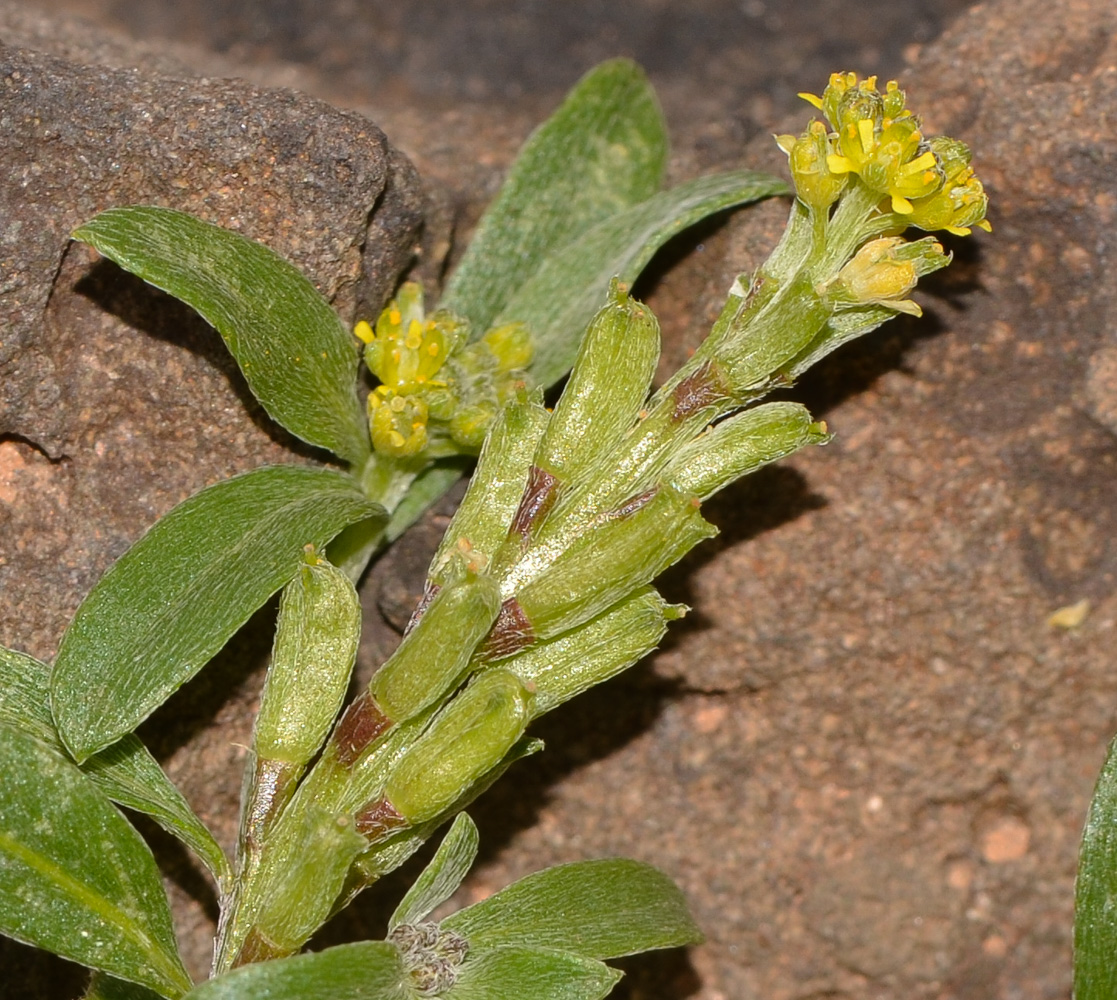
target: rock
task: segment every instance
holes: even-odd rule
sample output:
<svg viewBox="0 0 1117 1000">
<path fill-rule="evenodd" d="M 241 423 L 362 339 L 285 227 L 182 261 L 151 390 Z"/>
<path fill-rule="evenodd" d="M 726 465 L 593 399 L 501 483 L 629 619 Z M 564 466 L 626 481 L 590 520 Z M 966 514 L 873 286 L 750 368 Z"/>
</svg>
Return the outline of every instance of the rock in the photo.
<svg viewBox="0 0 1117 1000">
<path fill-rule="evenodd" d="M 263 462 L 286 459 L 295 445 L 260 412 L 216 334 L 192 313 L 69 240 L 68 232 L 98 211 L 117 204 L 156 203 L 190 211 L 269 244 L 307 273 L 347 321 L 376 312 L 415 252 L 423 202 L 416 173 L 372 122 L 294 93 L 258 89 L 235 81 L 169 78 L 142 71 L 78 65 L 38 51 L 2 49 L 4 156 L 0 183 L 0 268 L 6 279 L 0 306 L 6 322 L 0 354 L 0 431 L 9 493 L 21 498 L 2 507 L 7 538 L 35 538 L 15 545 L 0 568 L 7 587 L 30 567 L 17 553 L 28 544 L 41 558 L 49 547 L 55 578 L 19 583 L 25 610 L 16 618 L 9 604 L 0 627 L 6 642 L 49 655 L 77 597 L 155 516 L 206 483 Z M 31 505 L 20 482 L 43 486 Z M 51 611 L 27 613 L 28 604 Z M 86 519 L 76 529 L 73 511 Z"/>
<path fill-rule="evenodd" d="M 1114 724 L 1113 669 L 1117 378 L 1112 250 L 1117 15 L 1105 0 L 994 0 L 965 13 L 899 71 L 904 19 L 922 8 L 892 2 L 882 71 L 898 76 L 930 127 L 969 141 L 992 200 L 993 235 L 951 242 L 956 264 L 919 294 L 928 316 L 897 322 L 835 356 L 794 390 L 837 432 L 834 444 L 762 473 L 709 505 L 723 534 L 663 582 L 669 596 L 695 607 L 652 661 L 542 720 L 547 752 L 520 764 L 471 810 L 482 828 L 483 862 L 458 896 L 465 903 L 547 864 L 619 853 L 657 864 L 682 885 L 709 939 L 701 948 L 626 961 L 632 997 L 1003 999 L 1068 995 L 1074 864 L 1086 804 Z M 25 568 L 0 579 L 20 610 L 7 627 L 45 655 L 88 584 L 135 533 L 109 527 L 97 504 L 121 505 L 120 519 L 146 524 L 184 493 L 260 454 L 289 455 L 252 424 L 231 442 L 224 429 L 243 403 L 218 373 L 223 355 L 213 344 L 177 354 L 178 376 L 136 410 L 167 412 L 180 432 L 132 421 L 81 435 L 107 404 L 63 402 L 76 456 L 56 463 L 20 441 L 0 443 L 0 497 L 33 497 L 40 506 L 3 527 L 0 556 Z M 532 67 L 551 90 L 518 96 L 514 81 L 485 66 L 476 102 L 470 80 L 438 81 L 439 48 L 456 44 L 452 33 L 406 33 L 408 4 L 390 15 L 400 30 L 377 36 L 386 60 L 346 47 L 299 50 L 297 25 L 278 28 L 281 54 L 302 59 L 300 81 L 337 101 L 384 109 L 379 121 L 445 187 L 438 210 L 468 226 L 494 189 L 519 140 L 598 49 L 547 34 L 547 52 L 571 58 L 569 79 Z M 767 23 L 775 5 L 709 4 L 742 30 L 709 58 L 676 32 L 637 31 L 676 132 L 675 179 L 740 163 L 780 170 L 780 156 L 765 134 L 802 127 L 807 105 L 785 118 L 794 90 L 820 90 L 830 69 L 876 70 L 867 39 L 884 18 L 838 17 L 817 2 L 782 6 L 780 31 Z M 250 656 L 238 647 L 201 675 L 189 709 L 178 701 L 148 736 L 204 818 L 227 837 L 238 782 L 235 742 L 246 738 L 255 694 Z M 640 286 L 664 324 L 667 356 L 676 364 L 693 347 L 737 271 L 757 263 L 780 230 L 786 206 L 773 202 L 678 239 Z M 131 331 L 126 349 L 101 331 L 106 300 L 120 313 L 141 291 L 95 275 L 99 297 L 45 310 L 52 336 L 80 328 L 91 364 L 125 376 L 151 336 Z M 203 969 L 213 901 L 184 865 L 173 899 L 194 970 Z M 318 943 L 376 935 L 407 882 L 403 872 L 360 900 Z M 424 560 L 405 550 L 383 562 L 381 606 L 400 621 Z M 141 54 L 210 70 L 219 56 L 161 43 Z M 363 671 L 390 646 L 368 596 Z M 1088 597 L 1092 611 L 1073 631 L 1048 627 L 1051 611 Z M 203 374 L 221 402 L 178 404 L 172 392 Z M 110 467 L 128 456 L 129 435 L 161 443 L 160 460 Z M 244 68 L 255 79 L 294 79 L 292 66 L 260 60 Z M 225 457 L 188 483 L 193 464 L 220 446 Z M 352 36 L 368 38 L 377 12 L 370 4 Z M 114 42 L 106 59 L 124 66 L 132 49 Z M 859 53 L 852 67 L 828 63 L 837 49 Z M 737 73 L 755 36 L 762 51 Z M 165 330 L 186 317 L 159 310 Z M 98 439 L 108 460 L 94 473 Z M 61 32 L 72 53 L 82 40 Z"/>
</svg>

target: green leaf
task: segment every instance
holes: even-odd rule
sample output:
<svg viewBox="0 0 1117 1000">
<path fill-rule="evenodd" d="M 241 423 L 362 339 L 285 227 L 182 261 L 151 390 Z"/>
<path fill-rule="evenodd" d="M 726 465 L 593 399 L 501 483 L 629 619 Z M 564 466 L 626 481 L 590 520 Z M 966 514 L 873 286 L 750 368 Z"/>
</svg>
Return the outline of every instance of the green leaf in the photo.
<svg viewBox="0 0 1117 1000">
<path fill-rule="evenodd" d="M 75 961 L 152 988 L 164 996 L 178 998 L 191 986 L 178 957 L 168 908 L 154 860 L 145 843 L 108 800 L 75 765 L 36 739 L 5 724 L 0 724 L 0 873 L 0 932 Z"/>
<path fill-rule="evenodd" d="M 88 759 L 81 769 L 112 801 L 149 816 L 194 851 L 221 884 L 231 874 L 227 860 L 219 845 L 138 738 L 129 733 L 116 743 Z M 50 667 L 30 656 L 0 647 L 0 719 L 59 752 L 66 753 L 50 713 Z"/>
<path fill-rule="evenodd" d="M 503 946 L 474 954 L 473 949 L 459 972 L 457 981 L 443 996 L 447 1000 L 574 1000 L 598 1000 L 610 992 L 622 974 L 598 961 L 559 951 L 521 946 Z"/>
<path fill-rule="evenodd" d="M 371 452 L 367 426 L 356 390 L 358 346 L 329 304 L 304 275 L 274 251 L 239 234 L 178 211 L 150 206 L 134 206 L 107 210 L 74 231 L 73 237 L 89 244 L 127 270 L 190 305 L 221 334 L 256 397 L 273 419 L 306 442 L 328 449 L 359 468 Z"/>
<path fill-rule="evenodd" d="M 62 749 L 50 710 L 49 690 L 51 666 L 21 652 L 0 647 L 0 723 L 5 723 L 58 750 Z"/>
<path fill-rule="evenodd" d="M 572 241 L 596 223 L 648 198 L 660 188 L 668 149 L 666 129 L 656 97 L 642 70 L 629 60 L 617 59 L 597 65 L 574 87 L 558 110 L 533 133 L 519 154 L 497 198 L 484 215 L 464 257 L 452 277 L 440 305 L 470 319 L 475 337 L 484 333 L 512 295 L 556 249 Z"/>
<path fill-rule="evenodd" d="M 245 966 L 199 985 L 187 994 L 187 1000 L 410 1000 L 411 995 L 404 984 L 405 974 L 397 947 L 387 942 L 363 942 L 339 946 L 319 952 Z"/>
<path fill-rule="evenodd" d="M 131 731 L 182 684 L 193 676 L 268 598 L 291 579 L 303 560 L 304 545 L 322 546 L 348 524 L 384 513 L 361 493 L 351 477 L 331 471 L 295 466 L 275 466 L 258 469 L 212 485 L 180 504 L 161 519 L 111 567 L 82 603 L 62 640 L 52 676 L 52 710 L 62 740 L 79 761 Z"/>
<path fill-rule="evenodd" d="M 388 929 L 393 930 L 397 925 L 418 923 L 456 891 L 467 874 L 477 855 L 479 838 L 476 826 L 468 814 L 460 813 L 430 862 L 407 892 L 389 920 Z"/>
<path fill-rule="evenodd" d="M 102 973 L 95 973 L 81 1000 L 155 1000 L 160 996 L 145 987 L 109 976 Z"/>
<path fill-rule="evenodd" d="M 519 287 L 501 309 L 496 323 L 523 321 L 531 332 L 536 350 L 529 370 L 538 383 L 547 386 L 561 378 L 571 366 L 579 346 L 580 335 L 606 299 L 610 280 L 615 275 L 625 282 L 633 283 L 661 245 L 682 231 L 714 213 L 766 197 L 788 193 L 788 185 L 779 178 L 753 171 L 744 170 L 696 179 L 666 191 L 598 223 L 573 242 L 547 258 L 531 278 Z"/>
<path fill-rule="evenodd" d="M 560 865 L 525 877 L 483 901 L 455 913 L 440 923 L 443 928 L 462 934 L 475 948 L 521 944 L 572 952 L 587 958 L 606 959 L 648 950 L 694 944 L 703 938 L 690 914 L 680 889 L 666 876 L 647 864 L 627 859 L 604 859 Z"/>
<path fill-rule="evenodd" d="M 165 830 L 191 849 L 210 871 L 220 886 L 227 885 L 232 874 L 228 860 L 220 846 L 142 742 L 133 734 L 127 734 L 115 743 L 88 758 L 80 767 L 113 802 L 150 817 Z"/>
<path fill-rule="evenodd" d="M 1077 1000 L 1110 1000 L 1117 995 L 1117 851 L 1117 738 L 1109 746 L 1106 759 L 1098 779 L 1087 817 L 1079 857 L 1075 898 L 1074 951 L 1074 995 Z"/>
</svg>

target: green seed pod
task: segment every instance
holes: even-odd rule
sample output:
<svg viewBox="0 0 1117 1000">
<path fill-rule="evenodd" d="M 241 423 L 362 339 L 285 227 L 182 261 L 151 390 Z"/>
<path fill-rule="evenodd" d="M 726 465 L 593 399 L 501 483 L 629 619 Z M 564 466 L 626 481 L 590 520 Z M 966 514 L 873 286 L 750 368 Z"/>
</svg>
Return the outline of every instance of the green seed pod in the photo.
<svg viewBox="0 0 1117 1000">
<path fill-rule="evenodd" d="M 448 809 L 491 769 L 499 764 L 523 733 L 531 715 L 531 696 L 519 678 L 504 669 L 492 669 L 482 673 L 437 716 L 427 731 L 406 754 L 392 772 L 384 788 L 384 799 L 412 826 L 432 819 Z"/>
<path fill-rule="evenodd" d="M 788 401 L 759 406 L 727 419 L 696 438 L 674 456 L 664 473 L 664 480 L 681 492 L 696 496 L 704 500 L 737 479 L 811 444 L 825 444 L 829 439 L 824 424 L 814 423 L 805 407 Z"/>
<path fill-rule="evenodd" d="M 320 749 L 337 715 L 346 692 L 360 637 L 361 608 L 353 585 L 343 573 L 308 547 L 305 565 L 282 593 L 271 665 L 265 683 L 254 733 L 254 749 L 259 757 L 304 766 Z"/>
<path fill-rule="evenodd" d="M 306 563 L 282 593 L 271 663 L 266 679 L 245 776 L 246 792 L 242 814 L 242 850 L 253 856 L 279 812 L 289 800 L 307 764 L 321 748 L 341 706 L 348 685 L 360 636 L 361 610 L 353 585 L 342 572 L 307 547 Z"/>
<path fill-rule="evenodd" d="M 405 721 L 442 698 L 464 675 L 475 647 L 488 632 L 500 606 L 499 587 L 488 576 L 471 576 L 438 592 L 424 610 L 417 624 L 406 636 L 395 652 L 373 677 L 369 690 L 383 714 L 396 723 Z"/>
<path fill-rule="evenodd" d="M 652 586 L 641 589 L 591 620 L 548 641 L 537 643 L 519 654 L 502 662 L 501 666 L 517 675 L 535 694 L 533 717 L 541 715 L 590 688 L 605 681 L 633 665 L 656 648 L 666 629 L 668 622 L 683 617 L 685 606 L 668 604 Z"/>
<path fill-rule="evenodd" d="M 820 296 L 809 273 L 800 273 L 775 295 L 767 305 L 758 312 L 744 311 L 744 324 L 728 331 L 719 344 L 715 360 L 731 391 L 743 400 L 753 398 L 765 390 L 774 376 L 805 347 L 811 342 L 830 317 L 833 307 Z"/>
<path fill-rule="evenodd" d="M 687 553 L 694 545 L 716 533 L 716 529 L 701 517 L 696 499 L 665 486 L 634 498 L 603 517 L 593 529 L 582 534 L 538 576 L 515 591 L 516 616 L 509 616 L 503 608 L 501 621 L 522 617 L 535 640 L 551 638 L 600 614 L 652 579 Z"/>
<path fill-rule="evenodd" d="M 317 806 L 310 806 L 299 813 L 299 830 L 289 830 L 269 860 L 270 880 L 253 926 L 240 950 L 242 959 L 255 938 L 260 939 L 273 949 L 271 957 L 290 954 L 298 950 L 329 915 L 344 886 L 345 880 L 353 861 L 367 846 L 366 840 L 356 830 L 353 817 L 345 814 L 335 814 Z"/>
<path fill-rule="evenodd" d="M 523 399 L 507 406 L 496 421 L 482 450 L 471 483 L 431 563 L 428 580 L 439 588 L 462 577 L 469 571 L 483 572 L 502 543 L 521 499 L 535 447 L 547 423 L 548 414 L 540 404 Z"/>
<path fill-rule="evenodd" d="M 660 352 L 659 326 L 651 310 L 628 296 L 626 287 L 614 279 L 610 286 L 609 301 L 595 316 L 585 333 L 569 379 L 541 441 L 534 464 L 564 483 L 574 482 L 589 474 L 602 455 L 608 455 L 636 420 L 646 401 Z"/>
</svg>

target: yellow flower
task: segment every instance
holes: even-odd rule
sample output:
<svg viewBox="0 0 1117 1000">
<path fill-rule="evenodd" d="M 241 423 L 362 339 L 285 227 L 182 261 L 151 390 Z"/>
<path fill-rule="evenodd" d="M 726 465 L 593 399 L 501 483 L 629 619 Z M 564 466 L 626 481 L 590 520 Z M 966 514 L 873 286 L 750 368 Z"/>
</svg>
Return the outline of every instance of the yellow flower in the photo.
<svg viewBox="0 0 1117 1000">
<path fill-rule="evenodd" d="M 374 333 L 367 322 L 358 323 L 354 333 L 365 342 L 365 363 L 382 384 L 407 393 L 427 384 L 436 385 L 434 378 L 441 368 L 458 337 L 457 323 L 446 315 L 437 314 L 429 320 L 424 316 L 422 289 L 417 283 L 405 283 L 397 296 L 379 316 Z"/>
<path fill-rule="evenodd" d="M 942 166 L 945 178 L 940 188 L 933 194 L 915 201 L 906 222 L 928 231 L 945 230 L 959 236 L 969 235 L 973 226 L 990 232 L 992 227 L 985 217 L 988 201 L 982 185 L 970 165 L 971 153 L 965 143 L 946 137 L 934 137 L 929 144 Z"/>
<path fill-rule="evenodd" d="M 984 218 L 988 199 L 969 165 L 969 151 L 963 143 L 943 137 L 925 139 L 918 118 L 906 107 L 906 96 L 894 81 L 888 82 L 883 93 L 877 90 L 875 76 L 860 81 L 855 73 L 835 73 L 821 96 L 806 94 L 799 95 L 825 114 L 834 132 L 828 137 L 833 150 L 826 155 L 826 164 L 831 175 L 856 175 L 868 189 L 888 199 L 889 209 L 906 223 L 930 230 L 944 229 L 958 235 L 968 235 L 973 225 L 987 230 L 991 228 Z"/>
<path fill-rule="evenodd" d="M 826 299 L 839 308 L 878 305 L 915 316 L 922 315 L 917 303 L 906 297 L 915 287 L 920 277 L 947 265 L 950 259 L 939 243 L 931 237 L 909 243 L 897 235 L 873 240 L 863 246 L 822 291 Z"/>
<path fill-rule="evenodd" d="M 789 166 L 798 197 L 812 209 L 824 210 L 835 202 L 845 187 L 848 179 L 848 171 L 834 172 L 829 165 L 829 158 L 832 154 L 833 146 L 825 125 L 815 119 L 801 136 L 783 135 L 776 137 L 777 142 L 789 156 Z"/>
<path fill-rule="evenodd" d="M 394 457 L 409 457 L 417 454 L 425 448 L 428 440 L 427 424 L 428 416 L 428 405 L 419 397 L 412 395 L 400 395 L 388 386 L 380 386 L 368 395 L 368 409 L 371 440 L 376 451 Z"/>
</svg>

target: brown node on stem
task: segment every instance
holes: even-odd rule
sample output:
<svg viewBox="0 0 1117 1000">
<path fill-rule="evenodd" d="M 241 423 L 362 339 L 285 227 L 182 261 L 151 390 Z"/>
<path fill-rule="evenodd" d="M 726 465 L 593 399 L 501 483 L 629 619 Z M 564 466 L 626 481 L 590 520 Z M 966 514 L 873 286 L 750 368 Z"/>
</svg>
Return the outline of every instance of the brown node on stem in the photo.
<svg viewBox="0 0 1117 1000">
<path fill-rule="evenodd" d="M 517 533 L 525 540 L 529 537 L 531 530 L 546 517 L 557 499 L 559 483 L 556 477 L 550 473 L 533 465 L 530 470 L 528 482 L 512 522 L 510 533 Z"/>
<path fill-rule="evenodd" d="M 674 406 L 672 419 L 677 423 L 722 399 L 727 395 L 711 363 L 707 361 L 695 371 L 686 377 L 674 388 L 673 395 Z"/>
<path fill-rule="evenodd" d="M 627 500 L 619 507 L 608 513 L 609 520 L 619 520 L 630 516 L 648 504 L 658 494 L 658 486 L 633 496 Z"/>
<path fill-rule="evenodd" d="M 496 620 L 480 650 L 481 658 L 491 661 L 499 659 L 515 654 L 535 642 L 534 630 L 531 623 L 516 598 L 510 598 L 502 604 Z"/>
<path fill-rule="evenodd" d="M 368 805 L 355 816 L 355 830 L 373 842 L 392 832 L 405 828 L 408 824 L 407 820 L 402 816 L 386 798 L 381 798 Z"/>
<path fill-rule="evenodd" d="M 380 710 L 369 692 L 365 691 L 352 702 L 342 717 L 333 735 L 333 741 L 337 747 L 337 759 L 341 765 L 348 768 L 357 760 L 365 749 L 394 723 Z"/>
</svg>

